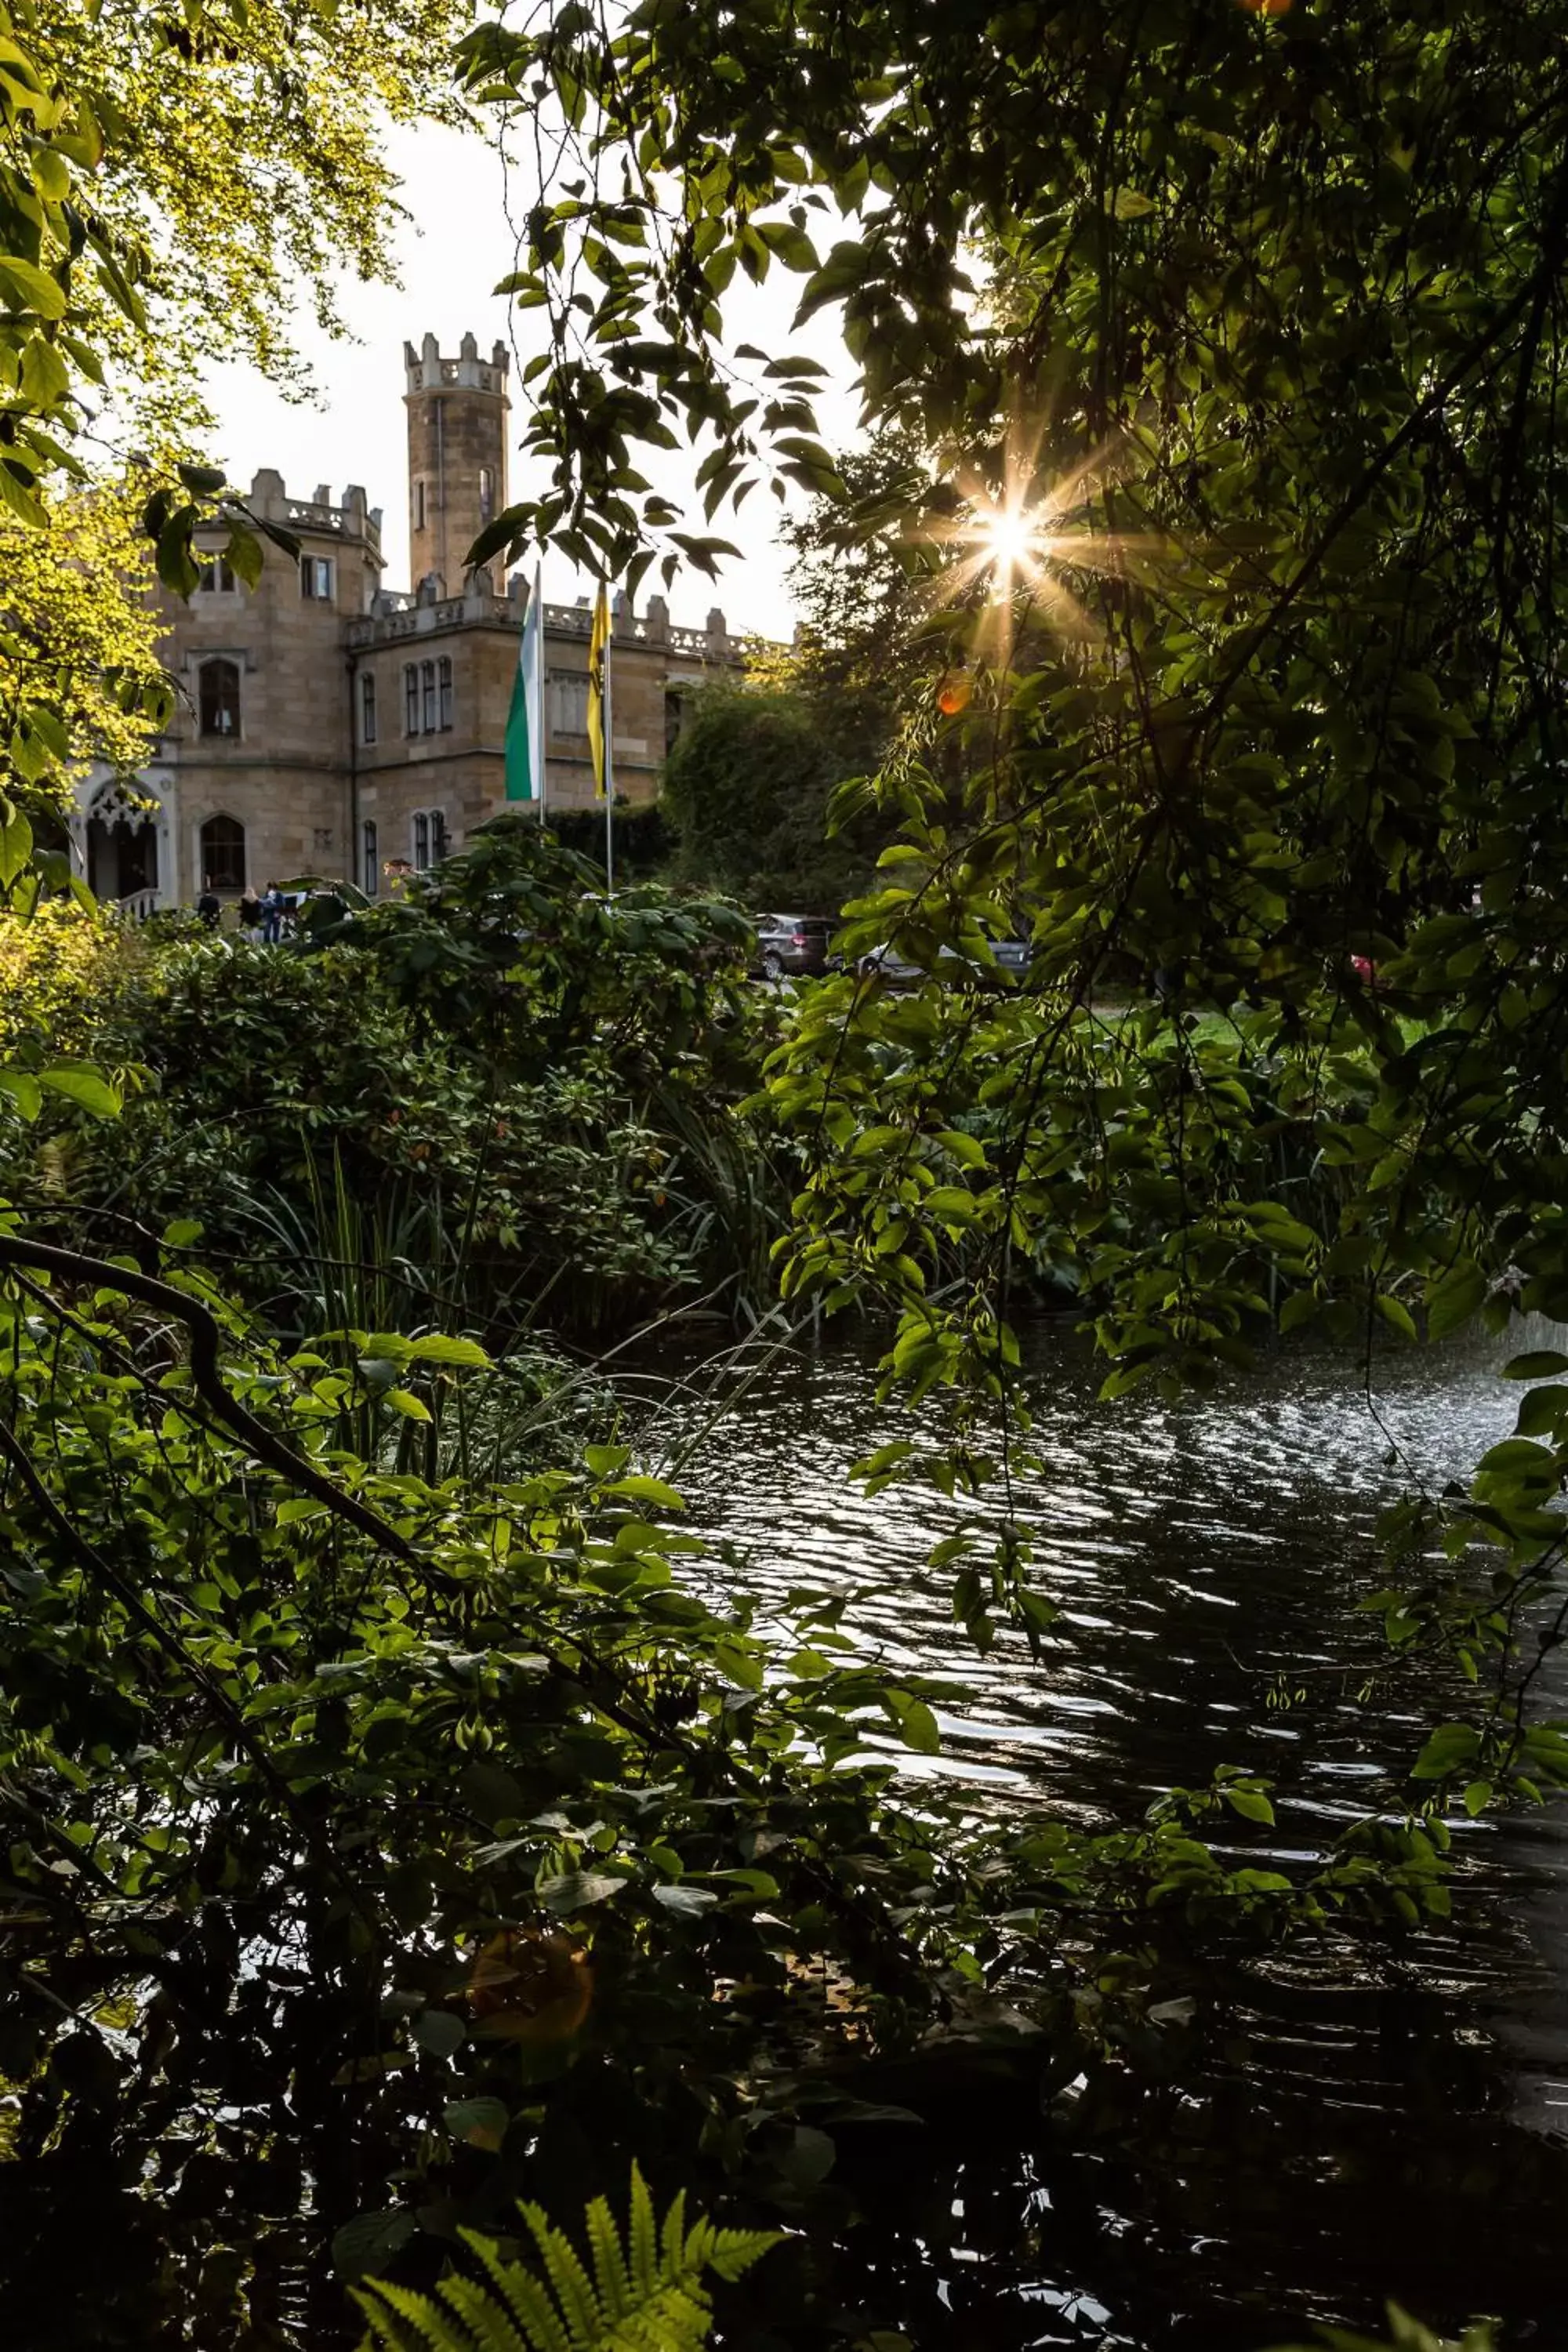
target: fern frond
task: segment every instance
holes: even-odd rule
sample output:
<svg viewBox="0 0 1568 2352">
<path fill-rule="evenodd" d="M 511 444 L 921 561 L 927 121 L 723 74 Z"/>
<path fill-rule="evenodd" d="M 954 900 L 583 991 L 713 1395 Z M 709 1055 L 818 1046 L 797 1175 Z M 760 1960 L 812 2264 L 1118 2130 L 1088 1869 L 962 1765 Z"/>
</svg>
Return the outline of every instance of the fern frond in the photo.
<svg viewBox="0 0 1568 2352">
<path fill-rule="evenodd" d="M 602 2315 L 587 2273 L 567 2237 L 551 2225 L 542 2209 L 531 2202 L 520 2208 L 532 2234 L 547 2274 L 558 2298 L 574 2346 L 597 2342 L 603 2336 Z"/>
<path fill-rule="evenodd" d="M 780 2241 L 778 2231 L 718 2230 L 705 2218 L 695 2225 L 687 2241 L 684 2258 L 687 2269 L 698 2272 L 708 2268 L 726 2283 L 734 2283 Z"/>
<path fill-rule="evenodd" d="M 653 2294 L 657 2286 L 658 2273 L 658 2225 L 650 2192 L 639 2168 L 634 2161 L 631 2176 L 630 2237 L 630 2269 L 634 2292 L 644 2298 Z"/>
<path fill-rule="evenodd" d="M 539 2352 L 534 2340 L 518 2331 L 507 2309 L 486 2286 L 475 2280 L 457 2275 L 443 2280 L 437 2292 L 466 2324 L 477 2352 Z"/>
<path fill-rule="evenodd" d="M 604 2320 L 618 2320 L 633 2306 L 634 2292 L 619 2234 L 605 2200 L 597 2197 L 587 2206 L 584 2216 L 599 2307 Z"/>
<path fill-rule="evenodd" d="M 371 2326 L 371 2343 L 388 2347 L 394 2352 L 473 2352 L 467 2335 L 456 2332 L 434 2299 L 388 2282 L 373 2280 L 365 2290 L 353 2290 Z"/>
<path fill-rule="evenodd" d="M 579 2352 L 544 2285 L 521 2264 L 500 2259 L 495 2242 L 466 2229 L 462 2238 L 480 2262 L 507 2308 L 521 2326 L 531 2352 Z"/>
<path fill-rule="evenodd" d="M 628 2228 L 624 2240 L 604 2199 L 594 2200 L 584 2216 L 594 2276 L 571 2243 L 536 2204 L 520 2206 L 546 2275 L 544 2279 L 518 2261 L 502 2259 L 497 2242 L 468 2229 L 459 2233 L 489 2281 L 453 2274 L 430 2296 L 379 2280 L 353 2290 L 372 2330 L 361 2352 L 384 2346 L 388 2352 L 700 2352 L 709 2338 L 713 2311 L 701 2274 L 707 2270 L 728 2281 L 737 2278 L 777 2242 L 777 2232 L 717 2231 L 703 2218 L 686 2231 L 684 2193 L 677 2196 L 660 2227 L 646 2181 L 633 2166 Z"/>
</svg>

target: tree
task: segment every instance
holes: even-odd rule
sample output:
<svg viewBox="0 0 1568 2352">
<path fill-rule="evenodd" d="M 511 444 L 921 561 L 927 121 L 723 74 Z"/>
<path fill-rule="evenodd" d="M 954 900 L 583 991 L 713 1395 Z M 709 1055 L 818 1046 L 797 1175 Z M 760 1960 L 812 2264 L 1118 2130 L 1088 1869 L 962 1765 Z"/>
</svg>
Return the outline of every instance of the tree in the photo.
<svg viewBox="0 0 1568 2352">
<path fill-rule="evenodd" d="M 832 490 L 833 468 L 811 437 L 810 365 L 782 353 L 751 383 L 720 369 L 723 292 L 733 272 L 799 271 L 802 317 L 837 308 L 874 423 L 906 420 L 943 456 L 942 479 L 908 502 L 945 562 L 934 667 L 965 666 L 944 723 L 965 754 L 957 811 L 931 706 L 868 803 L 924 874 L 866 906 L 864 935 L 984 958 L 984 930 L 1014 900 L 1037 908 L 1034 987 L 985 1018 L 990 1072 L 975 1100 L 976 1005 L 959 989 L 899 1006 L 864 990 L 805 1008 L 774 1107 L 835 1145 L 805 1193 L 789 1286 L 886 1297 L 902 1318 L 895 1370 L 994 1401 L 1012 1385 L 1007 1311 L 1016 1242 L 1044 1234 L 1097 1303 L 1114 1386 L 1196 1377 L 1246 1349 L 1271 1298 L 1349 1337 L 1568 1307 L 1568 1242 L 1560 1219 L 1568 801 L 1561 789 L 1563 274 L 1568 241 L 1563 5 L 1238 6 L 889 9 L 861 15 L 752 0 L 734 10 L 564 15 L 542 32 L 488 26 L 467 46 L 474 84 L 556 95 L 577 135 L 584 186 L 533 215 L 524 285 L 556 330 L 530 440 L 554 466 L 552 487 L 500 530 L 566 525 L 615 564 L 646 534 L 706 561 L 719 552 L 623 487 L 635 441 L 682 421 L 707 438 L 710 513 L 773 463 Z M 1554 1583 L 1568 1390 L 1529 1394 L 1519 1435 L 1452 1509 L 1410 1513 L 1387 1618 L 1396 1642 L 1447 1633 L 1475 1672 Z M 1500 1673 L 1498 1704 L 1423 1756 L 1420 1789 L 1541 1783 L 1520 1677 Z M 1164 981 L 1166 1003 L 1108 1034 L 1095 1001 L 1112 957 Z M 962 1234 L 968 1289 L 932 1304 L 928 1275 Z M 853 226 L 821 257 L 808 231 L 835 210 Z M 844 1147 L 895 1132 L 868 1169 Z M 975 250 L 990 271 L 984 302 L 964 277 Z"/>
<path fill-rule="evenodd" d="M 827 840 L 826 814 L 835 789 L 850 772 L 854 750 L 829 735 L 820 709 L 798 692 L 720 686 L 698 694 L 661 776 L 661 803 L 679 834 L 676 870 L 682 878 L 725 891 L 754 907 L 834 912 L 868 877 L 870 862 L 843 841 Z"/>
</svg>

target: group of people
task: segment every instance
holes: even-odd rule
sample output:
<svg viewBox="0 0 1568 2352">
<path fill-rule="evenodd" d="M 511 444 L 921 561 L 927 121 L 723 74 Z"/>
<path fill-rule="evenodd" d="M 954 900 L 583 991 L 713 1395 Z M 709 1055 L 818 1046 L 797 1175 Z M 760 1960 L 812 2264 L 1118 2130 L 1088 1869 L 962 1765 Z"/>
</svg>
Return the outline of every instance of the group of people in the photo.
<svg viewBox="0 0 1568 2352">
<path fill-rule="evenodd" d="M 270 881 L 260 895 L 247 884 L 238 901 L 238 926 L 241 935 L 250 941 L 275 944 L 281 937 L 289 911 L 287 900 L 276 881 Z M 196 901 L 195 911 L 207 929 L 216 930 L 222 919 L 222 902 L 209 877 Z"/>
</svg>

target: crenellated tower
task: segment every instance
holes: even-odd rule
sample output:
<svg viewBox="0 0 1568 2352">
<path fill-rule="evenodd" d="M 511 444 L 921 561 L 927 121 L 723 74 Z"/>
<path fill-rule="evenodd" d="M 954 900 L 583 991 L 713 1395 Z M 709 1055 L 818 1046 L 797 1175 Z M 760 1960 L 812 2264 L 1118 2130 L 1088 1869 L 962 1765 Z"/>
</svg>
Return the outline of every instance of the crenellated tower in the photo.
<svg viewBox="0 0 1568 2352">
<path fill-rule="evenodd" d="M 461 593 L 468 549 L 483 529 L 506 505 L 509 354 L 498 341 L 488 362 L 480 358 L 475 337 L 468 332 L 455 359 L 442 358 L 434 334 L 426 334 L 420 352 L 405 341 L 411 579 L 415 590 L 433 572 L 447 596 Z"/>
</svg>

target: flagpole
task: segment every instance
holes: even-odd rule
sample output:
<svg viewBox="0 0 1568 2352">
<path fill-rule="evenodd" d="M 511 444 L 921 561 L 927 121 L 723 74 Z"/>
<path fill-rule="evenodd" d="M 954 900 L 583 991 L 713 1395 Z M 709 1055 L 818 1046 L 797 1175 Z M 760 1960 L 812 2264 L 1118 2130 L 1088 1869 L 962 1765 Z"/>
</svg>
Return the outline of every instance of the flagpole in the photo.
<svg viewBox="0 0 1568 2352">
<path fill-rule="evenodd" d="M 544 632 L 544 611 L 542 600 L 542 560 L 536 566 L 535 593 L 540 605 L 535 662 L 535 688 L 539 716 L 539 738 L 538 806 L 540 831 L 542 836 L 545 821 L 546 773 L 548 730 L 545 688 Z"/>
<path fill-rule="evenodd" d="M 606 896 L 613 898 L 615 887 L 613 827 L 615 795 L 613 771 L 613 717 L 612 654 L 614 613 L 604 646 L 603 695 L 604 761 L 605 806 Z"/>
</svg>

